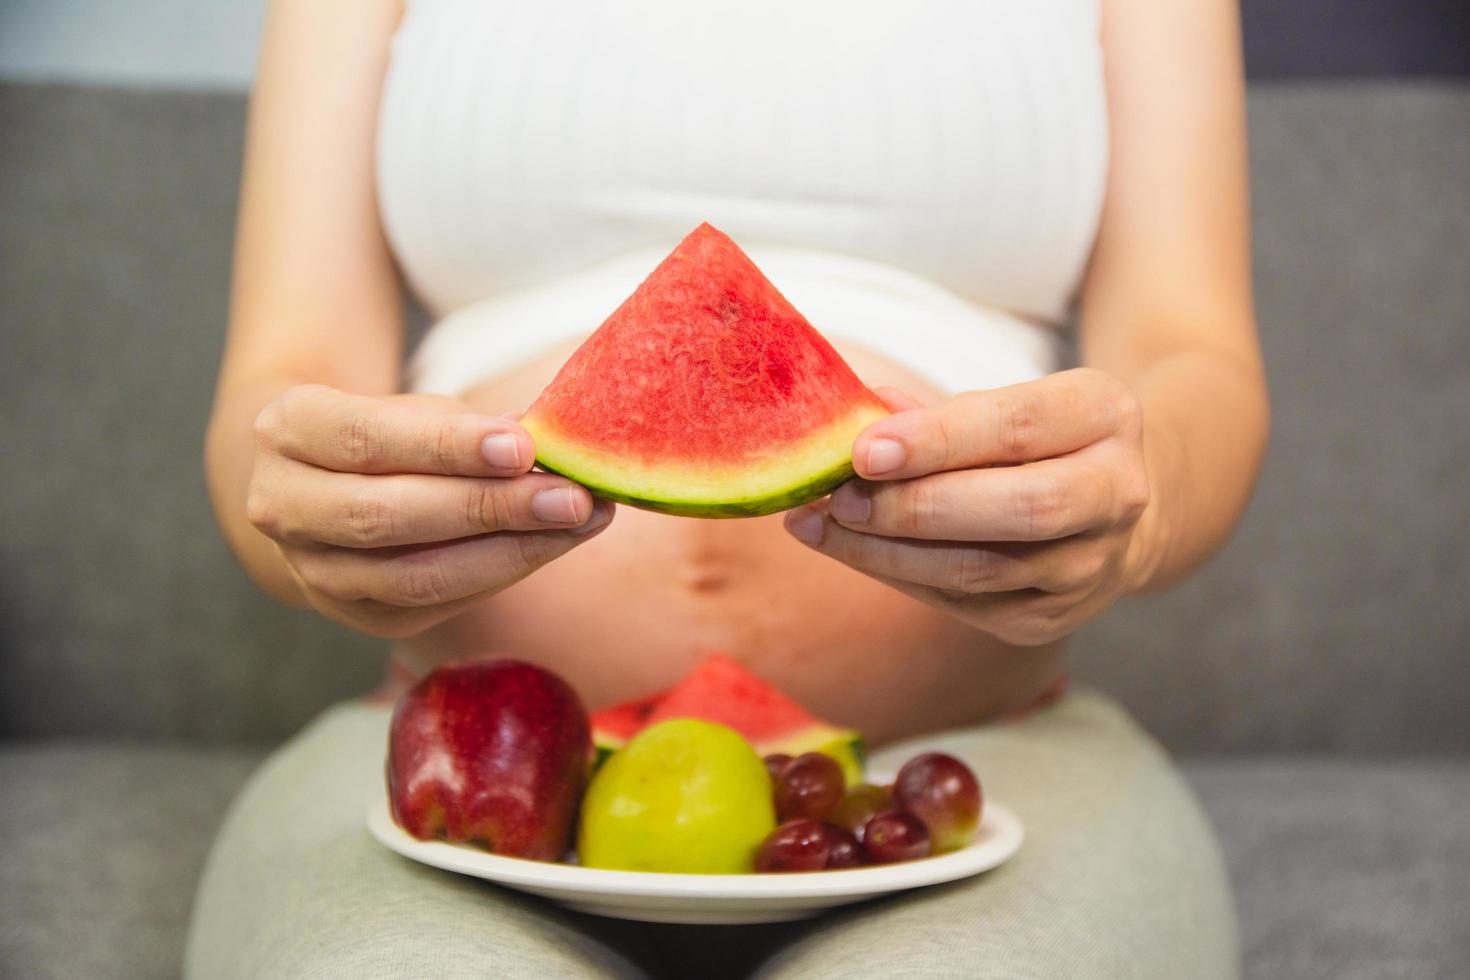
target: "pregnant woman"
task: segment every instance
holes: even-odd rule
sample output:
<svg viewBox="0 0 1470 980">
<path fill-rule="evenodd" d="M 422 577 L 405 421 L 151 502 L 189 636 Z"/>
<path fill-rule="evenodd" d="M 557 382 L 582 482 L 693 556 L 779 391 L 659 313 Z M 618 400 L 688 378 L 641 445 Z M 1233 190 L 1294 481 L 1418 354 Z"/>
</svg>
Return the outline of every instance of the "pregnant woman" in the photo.
<svg viewBox="0 0 1470 980">
<path fill-rule="evenodd" d="M 274 0 L 250 112 L 229 336 L 207 446 L 208 479 L 220 524 L 247 571 L 272 595 L 391 642 L 398 685 L 455 656 L 494 651 L 549 665 L 596 706 L 670 684 L 708 650 L 726 650 L 824 716 L 861 728 L 879 748 L 935 730 L 1028 825 L 1027 846 L 998 872 L 792 926 L 705 930 L 602 921 L 407 863 L 369 841 L 361 822 L 381 784 L 388 698 L 339 705 L 275 754 L 241 794 L 218 838 L 197 901 L 187 963 L 193 977 L 546 977 L 667 975 L 1230 978 L 1237 972 L 1231 898 L 1209 825 L 1169 761 L 1115 703 L 1065 689 L 1063 638 L 1121 597 L 1174 583 L 1220 547 L 1247 499 L 1264 445 L 1268 414 L 1250 297 L 1242 79 L 1235 12 L 1229 0 L 924 0 L 903 4 L 611 0 L 594 5 L 432 0 Z M 564 478 L 531 471 L 536 446 L 515 420 L 570 353 L 684 234 L 706 219 L 731 235 L 895 411 L 855 440 L 857 478 L 820 504 L 761 520 L 699 521 L 612 507 Z M 404 299 L 410 292 L 435 319 L 404 370 Z"/>
</svg>

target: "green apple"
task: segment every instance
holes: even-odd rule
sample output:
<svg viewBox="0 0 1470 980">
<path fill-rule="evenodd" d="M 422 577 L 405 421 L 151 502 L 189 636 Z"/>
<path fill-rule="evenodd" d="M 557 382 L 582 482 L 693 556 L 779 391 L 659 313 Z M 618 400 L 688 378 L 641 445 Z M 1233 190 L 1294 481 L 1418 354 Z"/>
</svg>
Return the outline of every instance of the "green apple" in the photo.
<svg viewBox="0 0 1470 980">
<path fill-rule="evenodd" d="M 776 824 L 769 775 L 762 759 L 741 735 L 724 725 L 687 718 L 668 720 L 645 729 L 608 759 L 593 779 L 582 806 L 578 848 L 579 861 L 586 867 L 637 871 L 716 874 L 751 872 L 756 849 Z"/>
</svg>

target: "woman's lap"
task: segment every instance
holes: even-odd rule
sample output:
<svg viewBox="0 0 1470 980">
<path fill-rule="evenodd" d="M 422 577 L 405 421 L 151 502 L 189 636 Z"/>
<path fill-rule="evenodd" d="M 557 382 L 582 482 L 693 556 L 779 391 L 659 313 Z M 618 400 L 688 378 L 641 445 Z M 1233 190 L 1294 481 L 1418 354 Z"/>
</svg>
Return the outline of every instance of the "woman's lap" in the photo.
<svg viewBox="0 0 1470 980">
<path fill-rule="evenodd" d="M 196 900 L 187 951 L 186 975 L 201 980 L 294 978 L 513 977 L 548 979 L 644 975 L 581 919 L 478 881 L 419 866 L 383 849 L 366 832 L 363 819 L 371 794 L 383 792 L 387 710 L 354 702 L 333 707 L 275 753 L 250 781 L 234 804 L 215 842 Z"/>
<path fill-rule="evenodd" d="M 359 704 L 340 705 L 325 714 L 269 759 L 238 798 L 215 845 L 198 897 L 189 945 L 188 975 L 195 977 L 580 977 L 755 974 L 785 980 L 873 975 L 914 977 L 1229 978 L 1237 975 L 1233 911 L 1216 844 L 1189 790 L 1156 745 L 1114 704 L 1094 694 L 1076 694 L 1026 720 L 943 735 L 947 749 L 974 764 L 989 796 L 1016 811 L 1027 825 L 1028 840 L 1012 862 L 980 878 L 873 903 L 807 923 L 780 926 L 691 928 L 623 923 L 578 915 L 469 879 L 418 866 L 382 849 L 365 832 L 362 815 L 372 794 L 381 793 L 387 712 Z M 897 745 L 874 756 L 877 763 L 900 762 L 913 749 Z"/>
<path fill-rule="evenodd" d="M 1000 868 L 977 879 L 913 893 L 899 900 L 860 907 L 829 920 L 777 951 L 760 975 L 785 980 L 849 976 L 1004 978 L 1035 977 L 1226 980 L 1238 976 L 1236 925 L 1229 887 L 1215 838 L 1191 791 L 1160 749 L 1115 703 L 1094 693 L 1078 693 L 1024 721 L 946 734 L 938 739 L 945 750 L 968 761 L 980 776 L 986 795 L 1016 812 L 1026 825 L 1027 838 L 1019 854 Z M 876 765 L 894 767 L 915 752 L 912 746 L 894 745 L 874 755 Z"/>
</svg>

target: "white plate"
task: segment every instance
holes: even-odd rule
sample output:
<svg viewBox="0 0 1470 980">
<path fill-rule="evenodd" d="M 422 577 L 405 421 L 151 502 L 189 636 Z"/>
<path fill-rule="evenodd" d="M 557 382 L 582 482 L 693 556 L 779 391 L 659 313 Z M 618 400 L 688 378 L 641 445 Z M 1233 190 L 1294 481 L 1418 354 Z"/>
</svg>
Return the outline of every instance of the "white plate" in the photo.
<svg viewBox="0 0 1470 980">
<path fill-rule="evenodd" d="M 734 924 L 783 921 L 810 917 L 826 909 L 895 892 L 964 878 L 996 867 L 1016 853 L 1024 837 L 1021 821 L 1007 809 L 987 801 L 973 842 L 954 852 L 909 862 L 834 871 L 780 874 L 707 875 L 616 871 L 498 856 L 471 846 L 415 839 L 393 822 L 385 796 L 369 809 L 366 825 L 382 844 L 403 856 L 428 865 L 490 880 L 508 887 L 547 897 L 575 910 L 610 917 L 667 923 Z"/>
</svg>

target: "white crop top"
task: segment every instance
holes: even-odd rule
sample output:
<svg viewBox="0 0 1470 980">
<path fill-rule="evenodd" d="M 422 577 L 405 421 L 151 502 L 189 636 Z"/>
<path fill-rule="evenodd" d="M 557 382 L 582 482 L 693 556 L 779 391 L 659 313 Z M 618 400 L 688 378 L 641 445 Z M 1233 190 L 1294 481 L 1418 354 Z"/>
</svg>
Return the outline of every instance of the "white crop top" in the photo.
<svg viewBox="0 0 1470 980">
<path fill-rule="evenodd" d="M 1105 183 L 1107 139 L 1097 0 L 918 0 L 885 3 L 830 0 L 606 0 L 596 3 L 516 3 L 487 0 L 410 0 L 392 47 L 379 121 L 377 193 L 390 244 L 413 289 L 439 320 L 415 356 L 411 380 L 417 389 L 452 392 L 598 325 L 683 235 L 705 219 L 732 236 L 821 331 L 895 356 L 950 390 L 1024 381 L 1056 366 L 1055 326 L 1064 319 L 1095 237 Z"/>
</svg>

